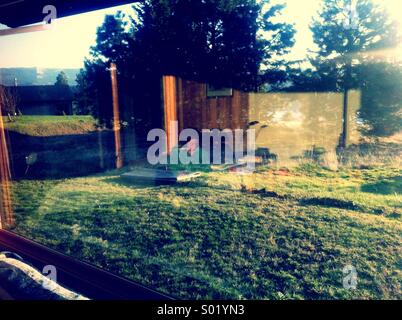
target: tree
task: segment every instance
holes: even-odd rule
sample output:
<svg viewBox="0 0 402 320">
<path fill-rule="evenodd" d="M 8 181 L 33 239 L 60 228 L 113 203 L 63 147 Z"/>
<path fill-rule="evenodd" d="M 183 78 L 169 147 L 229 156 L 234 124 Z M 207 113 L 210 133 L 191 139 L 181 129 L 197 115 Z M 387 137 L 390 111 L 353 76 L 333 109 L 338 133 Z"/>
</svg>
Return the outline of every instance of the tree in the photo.
<svg viewBox="0 0 402 320">
<path fill-rule="evenodd" d="M 59 97 L 64 98 L 64 102 L 62 98 L 57 104 L 55 107 L 56 107 L 58 113 L 61 114 L 70 114 L 72 110 L 71 111 L 72 107 L 69 101 L 70 97 L 72 97 L 72 92 L 68 82 L 68 80 L 67 76 L 62 70 L 58 75 L 55 82 L 54 86 L 56 90 Z"/>
<path fill-rule="evenodd" d="M 94 115 L 94 109 L 96 102 L 94 98 L 95 94 L 94 94 L 90 85 L 89 79 L 87 77 L 87 72 L 83 69 L 81 69 L 76 78 L 77 88 L 76 92 L 74 96 L 74 99 L 76 103 L 74 113 L 78 115 Z"/>
<path fill-rule="evenodd" d="M 69 86 L 68 79 L 68 78 L 64 71 L 61 71 L 58 75 L 56 79 L 55 86 L 59 86 L 61 87 L 65 86 Z"/>
<path fill-rule="evenodd" d="M 280 5 L 271 5 L 270 0 L 257 1 L 253 0 L 224 1 L 220 0 L 154 1 L 149 0 L 137 7 L 138 22 L 136 24 L 136 39 L 140 49 L 136 53 L 146 52 L 146 56 L 142 58 L 143 63 L 147 64 L 149 69 L 162 73 L 179 75 L 188 78 L 208 82 L 214 82 L 218 85 L 228 85 L 245 90 L 252 90 L 261 83 L 260 71 L 261 65 L 267 69 L 272 66 L 276 58 L 286 53 L 293 44 L 294 31 L 291 25 L 273 21 L 278 17 L 284 6 Z"/>
<path fill-rule="evenodd" d="M 361 85 L 362 91 L 362 104 L 359 115 L 364 124 L 363 128 L 363 132 L 366 136 L 375 137 L 385 137 L 390 136 L 401 131 L 402 117 L 402 65 L 392 64 L 384 62 L 368 64 L 360 66 L 359 74 L 362 81 Z"/>
<path fill-rule="evenodd" d="M 398 26 L 396 22 L 391 20 L 386 10 L 380 5 L 375 3 L 371 0 L 360 0 L 356 2 L 352 0 L 324 0 L 318 17 L 313 19 L 311 27 L 314 41 L 319 48 L 316 56 L 311 60 L 322 81 L 334 89 L 344 93 L 343 106 L 343 129 L 340 144 L 341 149 L 346 146 L 348 138 L 348 90 L 358 87 L 359 81 L 357 74 L 358 66 L 370 60 L 374 51 L 381 49 L 394 47 L 399 43 Z"/>
<path fill-rule="evenodd" d="M 258 20 L 259 26 L 259 37 L 263 47 L 263 56 L 261 70 L 260 84 L 268 85 L 276 89 L 280 89 L 286 81 L 289 81 L 288 73 L 288 69 L 291 63 L 282 58 L 291 51 L 289 50 L 295 45 L 295 30 L 292 24 L 281 22 L 280 19 L 283 10 L 285 9 L 286 5 L 282 4 L 271 5 L 269 1 L 263 1 L 261 4 L 260 16 Z"/>
<path fill-rule="evenodd" d="M 145 107 L 124 106 L 121 115 L 126 122 L 133 118 L 152 127 L 159 126 L 155 110 L 160 110 L 159 92 L 160 76 L 168 74 L 203 82 L 208 82 L 218 86 L 229 86 L 246 90 L 253 90 L 267 79 L 261 76 L 262 64 L 266 73 L 279 67 L 278 57 L 282 56 L 293 43 L 294 30 L 290 25 L 272 21 L 277 19 L 284 6 L 272 6 L 269 0 L 258 1 L 254 0 L 147 0 L 139 4 L 134 5 L 135 15 L 128 17 L 121 13 L 114 16 L 106 16 L 104 23 L 97 31 L 97 44 L 91 50 L 91 57 L 86 63 L 85 78 L 93 94 L 97 93 L 97 99 L 109 102 L 109 98 L 99 99 L 107 91 L 99 90 L 103 87 L 98 79 L 106 79 L 109 63 L 114 62 L 118 66 L 119 89 L 135 98 L 136 103 Z M 107 117 L 107 112 L 103 112 L 103 116 Z M 102 106 L 98 103 L 97 108 Z"/>
<path fill-rule="evenodd" d="M 16 113 L 20 99 L 18 93 L 17 94 L 16 88 L 10 87 L 4 87 L 0 85 L 0 103 L 1 109 L 3 114 L 8 115 L 12 115 L 12 116 L 16 115 Z"/>
<path fill-rule="evenodd" d="M 109 68 L 112 61 L 118 65 L 119 76 L 128 80 L 129 76 L 128 70 L 132 70 L 135 64 L 129 43 L 132 43 L 132 33 L 126 29 L 126 23 L 122 20 L 126 17 L 119 11 L 115 16 L 106 14 L 103 24 L 98 28 L 96 45 L 91 48 L 90 53 L 90 58 L 85 60 L 84 67 L 77 76 L 76 80 L 78 85 L 76 97 L 79 113 L 88 112 L 98 119 L 100 123 L 107 126 L 111 126 L 111 120 L 113 116 L 111 105 L 112 98 L 111 94 L 110 75 Z M 133 89 L 136 85 L 132 83 L 130 88 L 125 91 L 134 94 Z"/>
</svg>

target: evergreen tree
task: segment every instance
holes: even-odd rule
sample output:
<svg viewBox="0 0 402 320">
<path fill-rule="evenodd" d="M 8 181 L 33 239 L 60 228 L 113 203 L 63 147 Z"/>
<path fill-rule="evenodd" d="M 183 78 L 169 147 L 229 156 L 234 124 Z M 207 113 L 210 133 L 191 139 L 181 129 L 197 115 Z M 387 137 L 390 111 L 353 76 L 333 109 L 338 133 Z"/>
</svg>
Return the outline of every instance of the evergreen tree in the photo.
<svg viewBox="0 0 402 320">
<path fill-rule="evenodd" d="M 69 102 L 70 97 L 72 97 L 72 93 L 71 89 L 69 85 L 67 76 L 64 71 L 61 71 L 58 75 L 56 79 L 56 81 L 54 85 L 58 96 L 63 98 L 55 105 L 58 114 L 71 114 L 72 110 L 72 107 L 71 102 Z"/>
<path fill-rule="evenodd" d="M 281 22 L 280 18 L 286 5 L 282 4 L 271 5 L 270 0 L 259 3 L 261 4 L 260 16 L 258 20 L 259 26 L 259 38 L 263 48 L 263 56 L 260 74 L 260 84 L 274 88 L 277 90 L 281 88 L 285 82 L 290 80 L 288 70 L 291 64 L 292 63 L 282 58 L 287 54 L 288 54 L 295 43 L 294 34 L 295 36 L 295 30 L 292 24 Z"/>
<path fill-rule="evenodd" d="M 76 78 L 77 88 L 76 92 L 74 96 L 74 99 L 76 103 L 74 113 L 78 115 L 93 115 L 95 111 L 95 106 L 96 102 L 94 98 L 95 95 L 90 85 L 90 80 L 87 76 L 87 72 L 83 69 L 81 69 Z"/>
<path fill-rule="evenodd" d="M 99 80 L 108 78 L 108 67 L 112 61 L 118 65 L 119 89 L 134 96 L 136 103 L 145 107 L 136 107 L 126 104 L 121 113 L 123 120 L 130 121 L 134 118 L 153 127 L 158 126 L 155 108 L 160 109 L 159 93 L 160 76 L 165 75 L 174 75 L 193 80 L 211 83 L 220 86 L 229 86 L 246 90 L 254 90 L 267 78 L 261 77 L 260 66 L 264 66 L 265 73 L 272 72 L 279 67 L 278 57 L 284 55 L 293 44 L 293 27 L 287 24 L 274 22 L 284 7 L 271 5 L 269 0 L 147 0 L 133 7 L 136 14 L 128 17 L 121 13 L 114 16 L 107 16 L 97 33 L 97 44 L 91 50 L 91 57 L 86 63 L 84 80 L 88 81 L 87 86 L 98 101 L 96 108 L 103 108 L 101 104 L 110 102 L 109 92 Z M 108 112 L 98 112 L 107 118 Z"/>
<path fill-rule="evenodd" d="M 68 78 L 65 72 L 63 71 L 61 71 L 58 75 L 56 79 L 55 86 L 63 87 L 64 86 L 69 86 L 68 79 Z"/>
<path fill-rule="evenodd" d="M 376 4 L 371 0 L 324 0 L 318 17 L 314 18 L 311 28 L 313 35 L 314 41 L 319 47 L 316 58 L 312 59 L 312 63 L 317 70 L 320 78 L 327 87 L 344 93 L 343 112 L 343 132 L 340 141 L 340 147 L 345 147 L 348 139 L 347 127 L 348 111 L 348 90 L 358 87 L 357 67 L 363 63 L 369 61 L 376 50 L 394 47 L 399 43 L 398 26 L 396 22 L 391 20 L 387 12 L 380 4 Z"/>
<path fill-rule="evenodd" d="M 261 64 L 267 69 L 279 63 L 276 59 L 286 53 L 293 44 L 294 29 L 291 25 L 272 21 L 283 11 L 283 5 L 271 5 L 269 0 L 259 1 L 251 0 L 233 1 L 215 0 L 153 1 L 149 0 L 137 8 L 138 20 L 136 32 L 136 38 L 139 48 L 136 53 L 145 52 L 142 61 L 149 69 L 158 73 L 173 74 L 179 75 L 187 78 L 250 90 L 261 84 L 260 71 Z"/>
<path fill-rule="evenodd" d="M 402 129 L 402 64 L 393 64 L 385 62 L 365 64 L 361 66 L 359 72 L 359 78 L 361 78 L 362 102 L 359 115 L 364 124 L 363 128 L 363 132 L 366 136 L 375 137 L 385 137 L 390 136 L 401 131 Z"/>
</svg>

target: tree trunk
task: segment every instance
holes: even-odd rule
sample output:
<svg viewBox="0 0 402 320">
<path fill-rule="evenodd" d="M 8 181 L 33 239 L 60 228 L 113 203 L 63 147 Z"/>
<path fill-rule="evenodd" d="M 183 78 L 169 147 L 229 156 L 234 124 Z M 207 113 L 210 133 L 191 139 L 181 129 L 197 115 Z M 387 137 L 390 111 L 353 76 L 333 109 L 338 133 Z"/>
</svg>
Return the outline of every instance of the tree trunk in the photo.
<svg viewBox="0 0 402 320">
<path fill-rule="evenodd" d="M 349 91 L 347 87 L 344 90 L 343 97 L 343 101 L 342 130 L 340 145 L 340 148 L 346 148 L 348 143 L 349 137 L 349 114 L 348 95 Z"/>
<path fill-rule="evenodd" d="M 352 61 L 350 57 L 346 57 L 345 68 L 344 78 L 343 83 L 343 99 L 342 132 L 339 147 L 340 149 L 346 148 L 349 140 L 349 101 L 348 97 L 349 95 L 349 91 L 352 86 Z M 350 44 L 352 41 L 349 36 L 348 40 Z M 348 52 L 352 52 L 351 48 Z"/>
</svg>

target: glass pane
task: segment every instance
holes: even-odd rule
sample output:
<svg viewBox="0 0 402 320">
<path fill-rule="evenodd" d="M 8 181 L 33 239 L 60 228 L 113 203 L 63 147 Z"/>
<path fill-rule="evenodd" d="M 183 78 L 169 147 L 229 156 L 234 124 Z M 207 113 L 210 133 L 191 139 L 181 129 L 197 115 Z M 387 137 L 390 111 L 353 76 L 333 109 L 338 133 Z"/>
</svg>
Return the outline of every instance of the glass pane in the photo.
<svg viewBox="0 0 402 320">
<path fill-rule="evenodd" d="M 402 213 L 401 120 L 402 64 L 400 3 L 396 1 L 309 0 L 308 4 L 290 1 L 150 1 L 58 19 L 45 31 L 0 37 L 0 125 L 1 220 L 2 227 L 64 253 L 179 298 L 194 299 L 400 299 L 400 274 Z"/>
</svg>

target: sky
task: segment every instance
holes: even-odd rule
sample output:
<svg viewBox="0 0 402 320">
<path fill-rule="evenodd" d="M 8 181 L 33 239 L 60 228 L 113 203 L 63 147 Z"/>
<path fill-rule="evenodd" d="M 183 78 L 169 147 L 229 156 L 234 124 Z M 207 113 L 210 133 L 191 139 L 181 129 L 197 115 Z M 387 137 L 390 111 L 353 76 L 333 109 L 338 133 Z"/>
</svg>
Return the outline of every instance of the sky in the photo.
<svg viewBox="0 0 402 320">
<path fill-rule="evenodd" d="M 56 23 L 50 30 L 26 34 L 0 37 L 0 67 L 27 67 L 50 68 L 81 68 L 85 57 L 89 55 L 89 48 L 95 44 L 97 27 L 101 25 L 106 14 L 113 14 L 120 10 L 124 12 L 132 12 L 131 6 L 127 5 L 65 18 L 57 19 Z M 302 59 L 306 57 L 307 50 L 314 47 L 309 26 L 311 19 L 316 13 L 322 0 L 273 0 L 273 2 L 286 2 L 287 6 L 283 13 L 284 21 L 295 24 L 296 33 L 296 43 L 289 57 L 293 59 Z M 402 23 L 402 16 L 398 14 L 402 9 L 402 0 L 376 0 L 384 3 L 390 10 L 391 14 Z"/>
</svg>

